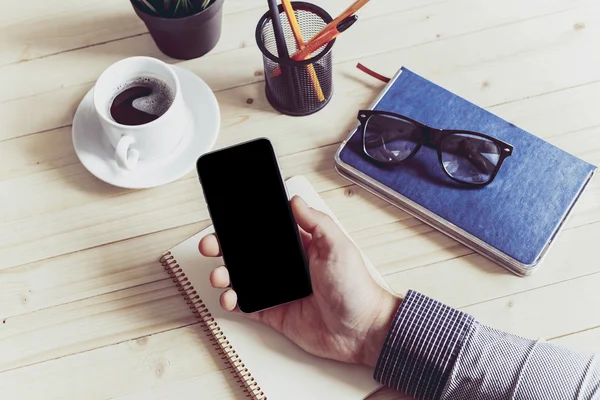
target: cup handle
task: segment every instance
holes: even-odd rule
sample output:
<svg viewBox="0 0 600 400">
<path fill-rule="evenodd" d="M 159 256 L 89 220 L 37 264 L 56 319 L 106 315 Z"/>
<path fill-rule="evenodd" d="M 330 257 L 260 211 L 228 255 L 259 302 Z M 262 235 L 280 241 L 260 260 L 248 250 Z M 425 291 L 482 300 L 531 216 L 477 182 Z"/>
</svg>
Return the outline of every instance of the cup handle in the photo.
<svg viewBox="0 0 600 400">
<path fill-rule="evenodd" d="M 136 166 L 138 162 L 139 158 L 139 151 L 131 147 L 134 142 L 133 138 L 129 136 L 122 136 L 119 141 L 116 147 L 115 157 L 118 165 L 122 168 L 129 170 L 133 170 Z"/>
</svg>

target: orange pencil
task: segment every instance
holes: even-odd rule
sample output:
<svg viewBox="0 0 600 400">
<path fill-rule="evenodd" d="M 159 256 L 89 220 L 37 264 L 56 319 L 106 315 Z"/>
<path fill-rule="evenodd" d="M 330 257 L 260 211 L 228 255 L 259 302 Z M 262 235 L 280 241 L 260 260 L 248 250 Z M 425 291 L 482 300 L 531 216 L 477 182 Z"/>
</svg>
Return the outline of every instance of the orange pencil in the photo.
<svg viewBox="0 0 600 400">
<path fill-rule="evenodd" d="M 290 57 L 296 61 L 305 60 L 309 58 L 311 54 L 334 39 L 351 26 L 358 20 L 358 16 L 352 15 L 344 20 L 333 29 L 326 32 L 322 35 L 314 38 L 305 45 L 303 48 Z M 277 76 L 282 72 L 278 67 L 273 73 L 274 76 Z"/>
<path fill-rule="evenodd" d="M 308 42 L 305 47 L 292 55 L 291 58 L 297 61 L 307 59 L 310 55 L 321 47 L 333 40 L 343 32 L 352 26 L 358 19 L 357 15 L 353 15 L 346 18 L 341 22 L 321 35 L 319 35 Z"/>
<path fill-rule="evenodd" d="M 323 35 L 337 28 L 339 24 L 354 14 L 368 3 L 371 0 L 357 0 L 340 14 L 332 21 L 328 24 L 316 35 L 306 44 L 309 45 L 311 41 L 315 40 L 319 38 L 319 36 Z M 298 52 L 291 56 L 293 57 L 296 56 Z"/>
<path fill-rule="evenodd" d="M 323 43 L 327 43 L 338 35 L 332 36 L 331 32 L 336 30 L 340 24 L 344 22 L 347 18 L 351 16 L 367 4 L 371 0 L 357 0 L 332 21 L 328 24 L 316 35 L 310 40 L 306 44 L 307 47 L 299 50 L 290 57 L 297 61 L 306 59 L 317 49 L 322 46 L 314 47 L 311 43 L 321 39 L 320 36 L 327 36 L 328 40 Z M 273 73 L 274 76 L 277 76 L 282 72 L 278 67 Z M 305 48 L 310 47 L 315 49 L 307 53 Z"/>
<path fill-rule="evenodd" d="M 300 28 L 291 3 L 290 0 L 282 0 L 282 4 L 285 12 L 287 16 L 289 23 L 293 33 L 299 50 L 303 50 L 305 46 Z M 323 92 L 314 67 L 311 63 L 306 67 L 312 82 L 319 101 L 320 102 L 324 101 L 325 99 Z"/>
</svg>

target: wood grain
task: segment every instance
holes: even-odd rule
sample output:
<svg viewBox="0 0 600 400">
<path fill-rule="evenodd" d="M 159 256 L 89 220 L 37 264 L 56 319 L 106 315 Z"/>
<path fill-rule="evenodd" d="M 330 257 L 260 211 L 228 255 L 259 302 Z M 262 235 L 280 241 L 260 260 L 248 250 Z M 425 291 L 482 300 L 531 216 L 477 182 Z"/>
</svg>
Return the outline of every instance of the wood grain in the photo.
<svg viewBox="0 0 600 400">
<path fill-rule="evenodd" d="M 533 277 L 519 278 L 394 207 L 356 187 L 335 172 L 332 159 L 339 144 L 353 127 L 357 109 L 368 106 L 384 85 L 354 68 L 358 61 L 388 76 L 405 66 L 586 161 L 600 165 L 600 56 L 596 48 L 600 38 L 600 5 L 592 0 L 513 0 L 486 2 L 475 0 L 377 0 L 360 11 L 360 22 L 337 39 L 334 51 L 334 99 L 318 114 L 299 119 L 276 114 L 265 99 L 262 60 L 254 39 L 255 22 L 267 10 L 262 0 L 226 0 L 223 36 L 215 49 L 203 58 L 183 62 L 161 55 L 127 0 L 97 2 L 32 0 L 4 9 L 0 19 L 0 293 L 0 390 L 6 399 L 131 399 L 244 398 L 232 376 L 228 373 L 156 260 L 160 253 L 210 224 L 195 172 L 162 188 L 135 191 L 113 187 L 92 177 L 79 162 L 71 144 L 71 122 L 78 103 L 108 64 L 132 55 L 150 55 L 188 69 L 203 78 L 215 92 L 221 108 L 222 127 L 216 147 L 266 135 L 276 144 L 285 176 L 305 175 L 395 291 L 417 290 L 469 312 L 484 323 L 519 334 L 600 353 L 600 318 L 589 307 L 600 302 L 600 271 L 595 248 L 600 229 L 600 181 L 594 179 L 539 270 Z M 347 0 L 317 1 L 334 16 L 347 7 Z M 371 400 L 407 399 L 393 390 L 381 390 Z"/>
<path fill-rule="evenodd" d="M 241 391 L 235 381 L 231 379 L 220 358 L 216 357 L 211 344 L 200 325 L 196 324 L 182 328 L 135 339 L 90 351 L 60 358 L 25 368 L 21 368 L 0 374 L 0 386 L 8 397 L 56 399 L 75 398 L 101 399 L 116 398 L 128 398 L 133 395 L 139 398 L 168 398 L 176 393 L 178 399 L 187 391 L 188 395 L 198 396 L 199 388 L 204 388 L 201 394 L 215 398 L 225 399 L 235 395 L 241 399 Z M 35 376 L 44 376 L 49 384 L 43 385 L 22 385 Z M 96 379 L 91 380 L 89 374 L 90 368 L 103 372 L 97 374 Z M 65 385 L 64 380 L 66 376 L 73 384 Z"/>
<path fill-rule="evenodd" d="M 153 282 L 166 279 L 165 273 L 157 264 L 163 249 L 167 249 L 184 240 L 208 226 L 209 221 L 197 223 L 96 247 L 84 252 L 75 252 L 10 269 L 3 272 L 3 281 L 8 287 L 0 293 L 0 304 L 2 304 L 2 317 L 8 324 L 14 316 L 86 299 L 103 294 L 107 294 Z"/>
<path fill-rule="evenodd" d="M 87 4 L 74 0 L 63 0 L 60 7 L 38 0 L 27 2 L 28 7 L 20 7 L 0 17 L 0 65 L 25 62 L 34 59 L 62 53 L 135 36 L 148 35 L 147 29 L 134 13 L 129 1 L 113 0 Z M 245 13 L 251 12 L 256 22 L 259 15 L 265 12 L 264 2 L 260 0 L 230 0 L 224 3 L 224 14 L 228 22 L 224 28 L 222 41 L 226 41 L 235 30 L 231 29 L 240 17 L 243 22 L 251 20 Z M 380 7 L 365 8 L 361 13 L 361 20 L 383 14 L 387 11 L 400 11 L 429 5 L 440 0 L 394 2 L 390 0 L 379 0 Z M 329 1 L 328 8 L 333 14 L 344 5 L 342 1 Z"/>
<path fill-rule="evenodd" d="M 572 25 L 556 24 L 558 18 L 580 21 L 591 18 L 580 9 L 568 10 L 572 3 L 562 1 L 544 2 L 539 0 L 524 8 L 521 22 L 506 25 L 506 21 L 514 12 L 514 7 L 500 7 L 492 12 L 482 3 L 475 0 L 461 0 L 464 4 L 445 2 L 386 16 L 386 23 L 380 23 L 381 18 L 368 19 L 355 26 L 336 41 L 334 62 L 339 63 L 360 60 L 376 67 L 368 57 L 400 49 L 398 53 L 388 54 L 387 62 L 378 63 L 383 73 L 394 74 L 400 65 L 419 66 L 419 70 L 428 73 L 451 70 L 481 61 L 486 61 L 491 57 L 496 58 L 556 43 L 556 36 L 575 30 Z M 25 128 L 22 133 L 2 132 L 0 139 L 12 137 L 17 134 L 27 134 L 70 124 L 70 118 L 63 114 L 57 116 L 57 122 L 51 126 L 34 125 L 36 130 L 31 130 L 33 122 L 23 122 L 13 111 L 27 110 L 28 98 L 39 108 L 56 101 L 66 101 L 73 113 L 78 100 L 83 96 L 72 87 L 83 85 L 89 89 L 102 70 L 112 63 L 128 54 L 149 55 L 164 59 L 158 52 L 149 37 L 143 36 L 76 50 L 68 53 L 33 60 L 22 65 L 10 65 L 0 68 L 0 81 L 5 89 L 0 95 L 0 115 L 8 118 L 14 128 Z M 254 42 L 247 42 L 248 32 L 240 31 L 237 36 L 218 44 L 225 49 L 195 60 L 176 63 L 197 73 L 216 91 L 262 81 L 262 61 Z M 377 52 L 371 44 L 358 46 L 370 30 L 379 30 L 384 37 L 399 39 L 377 41 Z M 482 8 L 480 18 L 470 18 L 459 24 L 451 23 L 461 16 L 460 6 L 471 9 L 475 12 Z M 577 31 L 577 35 L 564 35 L 571 42 L 591 35 L 585 29 Z M 506 40 L 506 45 L 497 48 L 484 45 L 500 36 Z M 426 21 L 430 30 L 417 34 L 414 28 L 417 21 Z M 83 63 L 76 73 L 68 73 L 72 63 Z M 439 15 L 439 22 L 430 24 L 431 15 Z M 446 32 L 435 38 L 434 28 Z M 468 46 L 473 50 L 464 54 L 459 50 Z M 10 106 L 11 101 L 18 101 L 20 106 Z M 422 66 L 422 61 L 437 60 Z M 523 41 L 523 31 L 527 32 L 527 40 Z M 244 25 L 243 21 L 233 21 L 238 25 Z M 474 87 L 479 90 L 483 80 Z M 501 31 L 489 31 L 495 27 Z M 399 6 L 389 6 L 393 10 Z"/>
</svg>

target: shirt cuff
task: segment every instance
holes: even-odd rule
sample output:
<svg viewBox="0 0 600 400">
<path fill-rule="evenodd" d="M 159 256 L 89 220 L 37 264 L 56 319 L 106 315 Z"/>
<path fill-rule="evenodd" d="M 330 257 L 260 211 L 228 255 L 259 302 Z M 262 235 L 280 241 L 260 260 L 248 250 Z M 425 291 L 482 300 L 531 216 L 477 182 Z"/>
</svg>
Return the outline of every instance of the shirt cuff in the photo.
<svg viewBox="0 0 600 400">
<path fill-rule="evenodd" d="M 439 399 L 458 356 L 468 336 L 471 332 L 475 322 L 473 317 L 414 291 L 409 291 L 396 313 L 376 366 L 374 377 L 378 382 L 403 392 L 420 400 L 428 400 Z"/>
</svg>

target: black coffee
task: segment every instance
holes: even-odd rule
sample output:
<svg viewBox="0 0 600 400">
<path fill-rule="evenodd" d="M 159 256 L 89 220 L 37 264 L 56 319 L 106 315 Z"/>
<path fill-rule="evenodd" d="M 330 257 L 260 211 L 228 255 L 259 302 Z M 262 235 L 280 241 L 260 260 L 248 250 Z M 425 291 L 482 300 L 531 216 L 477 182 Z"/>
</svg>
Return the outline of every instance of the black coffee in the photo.
<svg viewBox="0 0 600 400">
<path fill-rule="evenodd" d="M 163 81 L 154 77 L 139 77 L 122 85 L 116 90 L 116 94 L 110 104 L 110 114 L 114 121 L 120 124 L 127 125 L 141 125 L 154 121 L 164 114 L 172 105 L 174 98 L 173 90 Z"/>
</svg>

